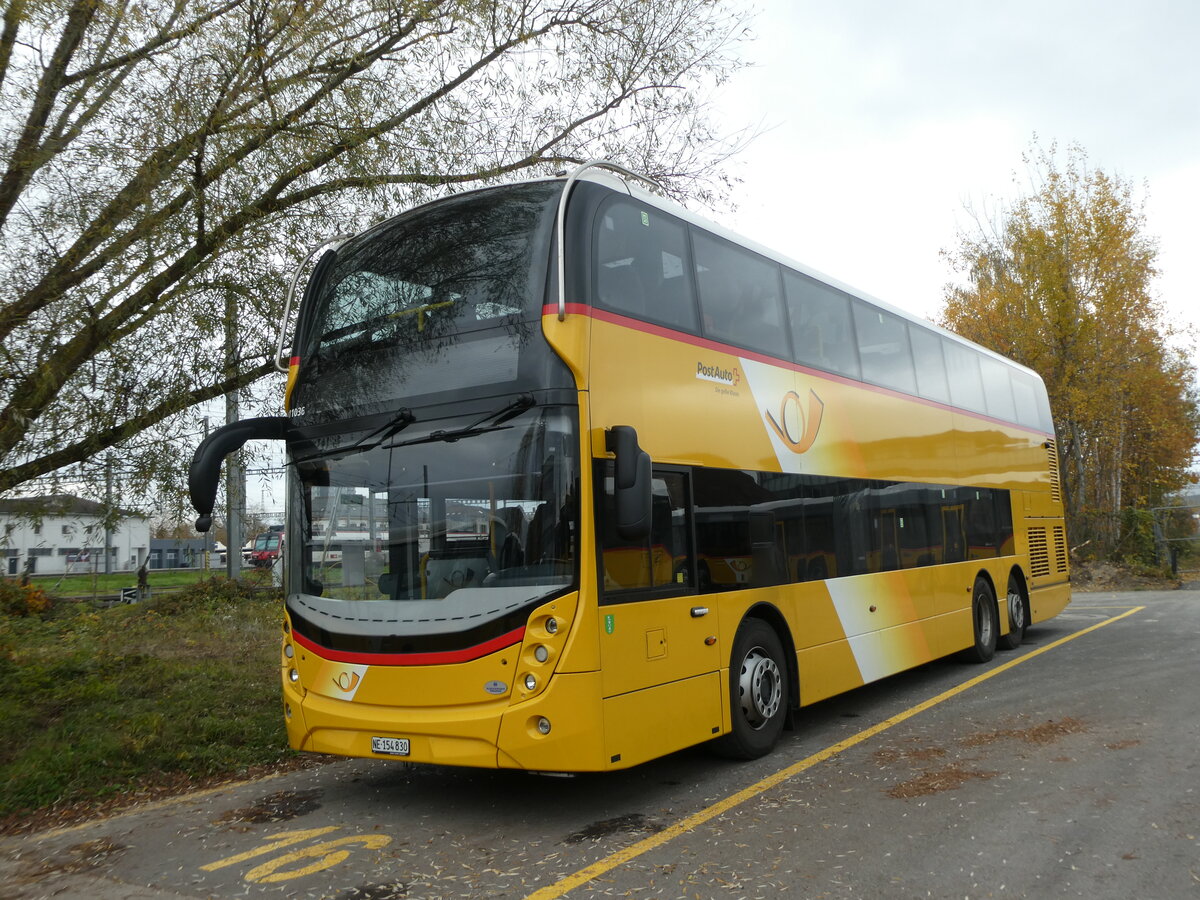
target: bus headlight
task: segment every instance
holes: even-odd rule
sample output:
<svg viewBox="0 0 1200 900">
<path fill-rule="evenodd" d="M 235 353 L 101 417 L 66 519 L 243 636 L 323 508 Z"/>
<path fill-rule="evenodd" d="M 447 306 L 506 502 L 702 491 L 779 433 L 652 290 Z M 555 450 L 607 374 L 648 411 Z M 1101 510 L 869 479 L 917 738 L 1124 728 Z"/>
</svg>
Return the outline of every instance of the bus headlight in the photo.
<svg viewBox="0 0 1200 900">
<path fill-rule="evenodd" d="M 299 682 L 299 676 L 297 669 L 293 668 L 289 670 L 288 678 L 293 683 Z"/>
<path fill-rule="evenodd" d="M 533 692 L 537 688 L 537 681 L 534 675 L 531 673 L 524 676 L 524 685 L 527 691 Z"/>
<path fill-rule="evenodd" d="M 551 730 L 551 723 L 546 717 L 540 717 L 537 722 L 537 730 L 543 735 L 549 734 Z"/>
<path fill-rule="evenodd" d="M 548 660 L 549 652 L 546 646 L 542 645 L 539 645 L 534 648 L 534 656 L 538 663 L 544 663 Z"/>
<path fill-rule="evenodd" d="M 545 624 L 545 628 L 548 633 L 552 635 L 557 633 L 559 626 L 556 617 L 549 617 Z"/>
</svg>

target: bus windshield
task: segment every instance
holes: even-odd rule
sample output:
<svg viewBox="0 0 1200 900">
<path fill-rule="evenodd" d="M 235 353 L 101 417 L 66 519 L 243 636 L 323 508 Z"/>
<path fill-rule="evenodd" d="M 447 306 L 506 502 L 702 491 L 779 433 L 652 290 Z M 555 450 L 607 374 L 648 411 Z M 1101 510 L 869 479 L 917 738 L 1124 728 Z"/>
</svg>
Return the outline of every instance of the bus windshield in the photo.
<svg viewBox="0 0 1200 900">
<path fill-rule="evenodd" d="M 574 408 L 536 406 L 516 403 L 500 416 L 466 415 L 429 423 L 413 422 L 381 442 L 358 432 L 343 433 L 313 442 L 316 449 L 299 447 L 293 454 L 293 546 L 291 607 L 325 631 L 390 636 L 429 635 L 471 631 L 527 608 L 530 603 L 572 586 L 576 576 L 579 468 Z"/>
</svg>

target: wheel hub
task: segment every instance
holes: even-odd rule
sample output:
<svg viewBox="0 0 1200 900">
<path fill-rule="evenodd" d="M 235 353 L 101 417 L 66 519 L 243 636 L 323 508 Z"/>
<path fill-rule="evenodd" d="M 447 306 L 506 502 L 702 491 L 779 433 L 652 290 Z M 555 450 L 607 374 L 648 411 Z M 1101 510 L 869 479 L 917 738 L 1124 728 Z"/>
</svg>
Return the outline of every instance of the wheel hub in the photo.
<svg viewBox="0 0 1200 900">
<path fill-rule="evenodd" d="M 1025 613 L 1023 599 L 1019 593 L 1013 592 L 1008 595 L 1010 622 L 1014 630 L 1019 630 L 1025 627 Z"/>
<path fill-rule="evenodd" d="M 981 593 L 977 599 L 976 608 L 976 613 L 978 625 L 978 634 L 980 643 L 987 645 L 991 640 L 992 629 L 993 625 L 992 616 L 988 608 L 988 598 L 985 594 Z"/>
<path fill-rule="evenodd" d="M 755 729 L 761 728 L 775 715 L 779 708 L 782 696 L 782 679 L 778 666 L 761 648 L 755 647 L 746 656 L 742 664 L 739 680 L 740 704 L 747 722 Z"/>
</svg>

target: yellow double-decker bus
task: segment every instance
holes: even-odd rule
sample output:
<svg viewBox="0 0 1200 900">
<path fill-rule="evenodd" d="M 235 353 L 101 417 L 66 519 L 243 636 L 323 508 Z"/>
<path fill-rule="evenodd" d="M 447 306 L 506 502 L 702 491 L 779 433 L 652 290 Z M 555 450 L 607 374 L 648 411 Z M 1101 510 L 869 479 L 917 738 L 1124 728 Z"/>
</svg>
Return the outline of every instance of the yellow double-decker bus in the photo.
<svg viewBox="0 0 1200 900">
<path fill-rule="evenodd" d="M 221 459 L 251 437 L 286 441 L 289 474 L 282 681 L 289 742 L 299 750 L 430 763 L 553 771 L 595 771 L 627 767 L 704 741 L 745 759 L 769 752 L 796 709 L 954 652 L 982 661 L 1019 644 L 1028 626 L 1058 614 L 1069 601 L 1069 578 L 1054 433 L 1045 387 L 1035 373 L 731 234 L 647 190 L 637 175 L 594 162 L 567 176 L 483 189 L 423 205 L 322 251 L 299 304 L 288 367 L 287 415 L 233 423 L 198 448 L 189 477 L 202 528 L 211 517 Z M 337 561 L 324 545 L 351 520 L 362 539 L 341 541 Z"/>
</svg>

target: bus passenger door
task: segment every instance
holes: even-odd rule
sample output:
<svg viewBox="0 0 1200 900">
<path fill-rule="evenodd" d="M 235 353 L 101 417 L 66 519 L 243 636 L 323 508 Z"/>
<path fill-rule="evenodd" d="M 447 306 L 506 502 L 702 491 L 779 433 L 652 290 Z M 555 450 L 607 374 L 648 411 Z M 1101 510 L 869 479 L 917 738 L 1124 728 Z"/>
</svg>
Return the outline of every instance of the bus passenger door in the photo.
<svg viewBox="0 0 1200 900">
<path fill-rule="evenodd" d="M 607 752 L 624 766 L 709 739 L 719 731 L 723 714 L 719 677 L 721 648 L 717 628 L 718 616 L 695 594 L 692 540 L 690 483 L 687 471 L 654 468 L 651 535 L 642 542 L 632 542 L 619 536 L 613 524 L 612 466 L 602 465 L 597 480 L 597 520 L 603 590 L 600 607 L 601 664 Z"/>
</svg>

